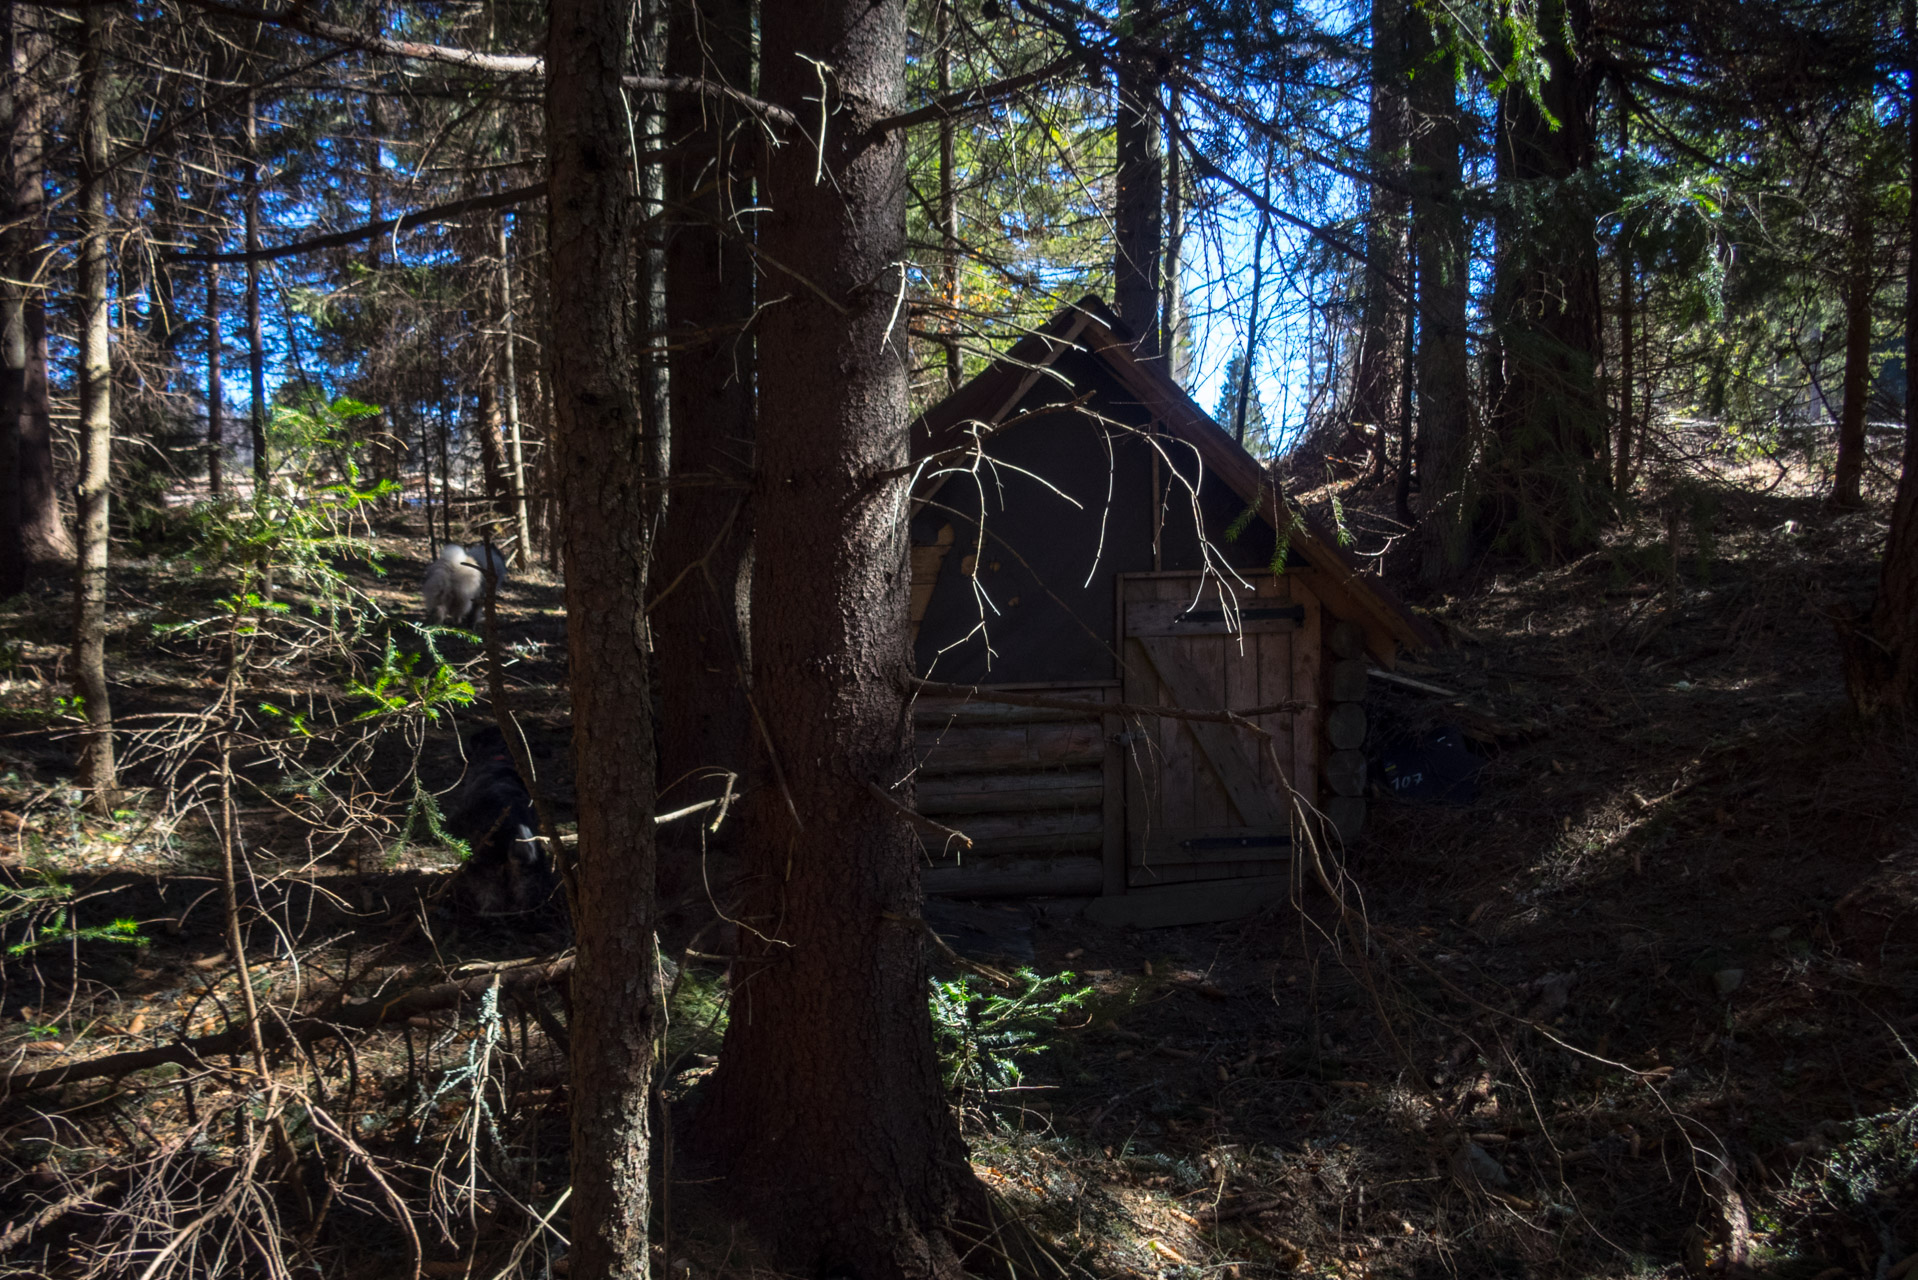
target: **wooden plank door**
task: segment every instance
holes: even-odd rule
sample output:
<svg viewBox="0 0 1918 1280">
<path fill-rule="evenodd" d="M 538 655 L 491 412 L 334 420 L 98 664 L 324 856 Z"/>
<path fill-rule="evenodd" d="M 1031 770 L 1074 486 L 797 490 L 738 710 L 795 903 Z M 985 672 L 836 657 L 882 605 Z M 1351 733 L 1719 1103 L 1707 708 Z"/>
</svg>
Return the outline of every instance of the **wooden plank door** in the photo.
<svg viewBox="0 0 1918 1280">
<path fill-rule="evenodd" d="M 1272 753 L 1253 734 L 1226 724 L 1151 717 L 1140 717 L 1125 735 L 1127 883 L 1131 887 L 1284 872 L 1291 853 L 1291 818 L 1284 781 L 1274 773 L 1274 762 L 1307 801 L 1317 801 L 1318 722 L 1315 709 L 1258 716 L 1256 723 L 1274 735 Z M 1125 702 L 1200 710 L 1242 709 L 1291 701 L 1317 701 L 1319 602 L 1293 575 L 1247 575 L 1248 587 L 1233 586 L 1227 599 L 1218 580 L 1187 573 L 1123 575 L 1119 583 Z"/>
</svg>

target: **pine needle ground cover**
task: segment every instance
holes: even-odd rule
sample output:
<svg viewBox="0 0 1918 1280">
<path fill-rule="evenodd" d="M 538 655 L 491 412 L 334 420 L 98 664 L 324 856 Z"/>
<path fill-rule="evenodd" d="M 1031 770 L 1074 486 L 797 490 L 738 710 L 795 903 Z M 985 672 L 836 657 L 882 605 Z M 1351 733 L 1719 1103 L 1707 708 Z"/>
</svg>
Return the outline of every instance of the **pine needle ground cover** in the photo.
<svg viewBox="0 0 1918 1280">
<path fill-rule="evenodd" d="M 1339 901 L 1320 890 L 1239 924 L 1124 934 L 1091 928 L 1064 902 L 1016 907 L 1031 955 L 939 965 L 954 1106 L 1019 1254 L 1076 1275 L 1576 1276 L 1872 1274 L 1913 1247 L 1913 915 L 1918 878 L 1913 746 L 1901 728 L 1859 729 L 1846 710 L 1825 604 L 1868 587 L 1883 513 L 1827 510 L 1808 479 L 1760 495 L 1729 485 L 1676 520 L 1650 502 L 1585 558 L 1550 570 L 1487 558 L 1459 593 L 1427 603 L 1453 644 L 1403 669 L 1444 696 L 1376 681 L 1377 732 L 1410 738 L 1450 724 L 1486 763 L 1471 807 L 1411 807 L 1376 799 L 1364 836 L 1344 851 Z M 243 799 L 251 864 L 244 976 L 230 957 L 214 894 L 219 843 L 205 807 L 165 801 L 157 752 L 123 810 L 98 817 L 72 804 L 57 682 L 63 602 L 32 595 L 9 602 L 0 773 L 7 1069 L 16 1075 L 233 1032 L 245 982 L 268 1011 L 330 1010 L 341 1030 L 278 1043 L 272 1070 L 299 1098 L 272 1125 L 243 1040 L 158 1066 L 37 1089 L 4 1102 L 0 1215 L 14 1228 L 61 1211 L 9 1242 L 5 1265 L 44 1275 L 120 1274 L 140 1223 L 217 1214 L 178 1255 L 179 1274 L 245 1270 L 272 1238 L 328 1276 L 538 1274 L 565 1254 L 565 1012 L 540 943 L 432 914 L 458 854 L 405 823 L 409 775 L 450 787 L 460 764 L 443 726 L 373 744 L 351 774 L 367 787 L 294 787 L 266 767 Z M 216 653 L 153 638 L 215 597 L 185 565 L 157 554 L 123 573 L 131 605 L 109 646 L 130 722 L 204 708 Z M 569 802 L 557 588 L 536 574 L 516 583 L 509 673 L 563 821 Z M 698 1105 L 724 1030 L 724 942 L 711 934 L 674 952 L 665 1100 L 676 1125 Z M 699 1277 L 759 1274 L 691 1155 L 670 1155 L 661 1265 Z M 380 529 L 391 572 L 360 584 L 400 614 L 424 561 L 419 530 Z M 276 669 L 277 700 L 319 722 L 348 699 L 335 671 Z M 462 984 L 445 1002 L 383 1022 L 355 1009 Z M 1381 514 L 1349 488 L 1340 502 L 1362 539 Z"/>
</svg>

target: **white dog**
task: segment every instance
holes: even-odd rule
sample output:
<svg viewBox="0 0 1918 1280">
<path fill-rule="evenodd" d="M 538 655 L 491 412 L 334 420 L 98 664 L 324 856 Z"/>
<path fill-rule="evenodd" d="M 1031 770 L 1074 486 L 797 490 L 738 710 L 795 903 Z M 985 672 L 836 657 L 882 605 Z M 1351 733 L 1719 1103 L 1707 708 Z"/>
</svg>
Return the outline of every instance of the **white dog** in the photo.
<svg viewBox="0 0 1918 1280">
<path fill-rule="evenodd" d="M 496 588 L 506 584 L 505 560 L 498 550 L 481 543 L 469 548 L 448 544 L 428 569 L 422 588 L 427 623 L 436 626 L 452 625 L 475 631 L 479 625 L 486 591 L 485 566 L 491 564 Z"/>
</svg>

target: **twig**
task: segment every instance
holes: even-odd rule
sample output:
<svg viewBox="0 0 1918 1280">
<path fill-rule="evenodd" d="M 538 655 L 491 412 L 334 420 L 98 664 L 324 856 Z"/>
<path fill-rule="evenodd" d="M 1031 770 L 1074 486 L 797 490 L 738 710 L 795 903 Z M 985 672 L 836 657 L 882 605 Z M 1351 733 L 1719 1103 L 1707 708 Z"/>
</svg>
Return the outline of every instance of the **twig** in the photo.
<svg viewBox="0 0 1918 1280">
<path fill-rule="evenodd" d="M 867 782 L 868 789 L 878 798 L 907 819 L 915 827 L 925 832 L 960 841 L 966 849 L 972 849 L 974 841 L 963 833 L 938 823 L 903 804 L 875 783 Z"/>
<path fill-rule="evenodd" d="M 79 1206 L 94 1201 L 101 1193 L 117 1184 L 117 1177 L 97 1180 L 80 1191 L 75 1192 L 48 1206 L 25 1221 L 10 1227 L 0 1237 L 0 1256 L 5 1254 L 26 1240 L 36 1231 L 52 1223 Z"/>
<path fill-rule="evenodd" d="M 881 918 L 888 921 L 905 924 L 919 929 L 949 963 L 977 974 L 997 984 L 1009 988 L 1014 985 L 1013 980 L 1003 972 L 960 955 L 934 929 L 923 917 L 887 912 L 881 912 Z"/>
<path fill-rule="evenodd" d="M 560 1233 L 550 1225 L 551 1219 L 573 1194 L 570 1184 L 557 1198 L 552 1206 L 542 1215 L 535 1218 L 534 1227 L 516 1246 L 505 1266 L 493 1276 L 493 1280 L 503 1280 L 515 1271 L 525 1253 L 544 1231 L 551 1230 L 556 1236 Z M 563 1245 L 569 1243 L 564 1236 L 559 1236 Z"/>
<path fill-rule="evenodd" d="M 413 1258 L 412 1280 L 420 1280 L 424 1263 L 423 1247 L 411 1214 L 404 1200 L 380 1171 L 374 1158 L 357 1142 L 323 1109 L 309 1100 L 307 1104 L 309 1114 L 317 1127 L 328 1133 L 359 1161 L 373 1182 L 378 1186 L 397 1216 L 408 1238 Z"/>
<path fill-rule="evenodd" d="M 412 1016 L 453 1006 L 478 996 L 498 978 L 504 991 L 553 984 L 566 978 L 572 971 L 574 960 L 569 956 L 543 964 L 526 966 L 504 974 L 486 973 L 411 991 L 384 1002 L 365 1001 L 354 1005 L 340 1000 L 315 1013 L 295 1016 L 285 1021 L 293 1038 L 304 1044 L 403 1021 Z M 0 1098 L 76 1081 L 124 1074 L 166 1064 L 198 1066 L 204 1057 L 246 1052 L 251 1040 L 251 1029 L 243 1027 L 161 1046 L 0 1077 Z M 260 1030 L 269 1050 L 285 1043 L 289 1032 L 269 1023 Z"/>
<path fill-rule="evenodd" d="M 871 132 L 878 133 L 947 119 L 1002 102 L 1026 89 L 1063 75 L 1081 63 L 1078 53 L 1067 53 L 1035 70 L 952 93 L 906 112 L 883 118 L 871 125 Z"/>
<path fill-rule="evenodd" d="M 1379 679 L 1421 692 L 1448 698 L 1460 698 L 1463 694 L 1438 685 L 1428 683 L 1394 672 L 1373 667 L 1368 669 L 1368 673 L 1371 677 Z"/>
</svg>

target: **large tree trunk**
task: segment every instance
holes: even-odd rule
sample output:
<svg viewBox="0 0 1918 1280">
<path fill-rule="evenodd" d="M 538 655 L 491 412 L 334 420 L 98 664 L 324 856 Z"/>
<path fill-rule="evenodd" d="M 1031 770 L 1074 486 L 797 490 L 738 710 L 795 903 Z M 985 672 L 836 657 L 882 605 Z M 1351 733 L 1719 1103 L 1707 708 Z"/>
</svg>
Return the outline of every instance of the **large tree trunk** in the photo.
<svg viewBox="0 0 1918 1280">
<path fill-rule="evenodd" d="M 641 639 L 651 527 L 647 491 L 651 450 L 637 411 L 628 326 L 633 161 L 621 82 L 630 50 L 628 5 L 617 0 L 551 0 L 547 49 L 546 122 L 551 329 L 566 340 L 548 344 L 554 416 L 552 439 L 564 550 L 571 702 L 580 827 L 571 887 L 578 956 L 572 988 L 572 1271 L 575 1280 L 644 1280 L 648 1273 L 649 1093 L 659 1026 L 658 967 L 653 918 L 653 730 L 646 649 Z"/>
<path fill-rule="evenodd" d="M 109 339 L 109 234 L 106 195 L 109 166 L 105 54 L 109 14 L 101 7 L 88 7 L 84 17 L 86 43 L 81 57 L 81 161 L 79 285 L 81 322 L 80 402 L 81 472 L 78 488 L 80 547 L 75 589 L 74 679 L 88 721 L 80 765 L 80 780 L 97 812 L 110 812 L 117 797 L 112 715 L 105 663 L 111 445 L 111 365 Z"/>
<path fill-rule="evenodd" d="M 1403 289 L 1410 286 L 1405 150 L 1410 131 L 1403 53 L 1405 0 L 1373 0 L 1371 23 L 1373 73 L 1369 111 L 1369 152 L 1376 180 L 1367 190 L 1366 255 L 1350 421 L 1368 434 L 1373 453 L 1371 472 L 1374 482 L 1384 479 L 1388 436 L 1395 432 L 1403 362 L 1410 357 L 1403 344 L 1405 303 Z"/>
<path fill-rule="evenodd" d="M 1499 236 L 1495 322 L 1502 354 L 1504 387 L 1494 418 L 1495 457 L 1487 469 L 1500 477 L 1493 515 L 1506 541 L 1538 559 L 1556 559 L 1589 548 L 1609 510 L 1611 479 L 1601 461 L 1610 429 L 1597 375 L 1602 353 L 1597 221 L 1585 178 L 1596 159 L 1595 111 L 1600 75 L 1583 45 L 1592 22 L 1586 0 L 1543 0 L 1537 19 L 1550 76 L 1539 86 L 1540 103 L 1524 88 L 1509 89 L 1501 106 L 1500 179 L 1510 190 L 1509 208 L 1536 208 L 1536 217 L 1508 216 Z"/>
<path fill-rule="evenodd" d="M 778 1256 L 792 1267 L 881 1278 L 962 1275 L 949 1224 L 981 1222 L 985 1205 L 945 1099 L 929 1023 L 916 841 L 903 815 L 878 793 L 908 777 L 910 726 L 899 681 L 907 656 L 907 332 L 894 311 L 905 248 L 904 138 L 867 129 L 900 101 L 906 44 L 903 0 L 823 0 L 764 8 L 762 96 L 818 119 L 818 65 L 830 68 L 829 131 L 822 146 L 782 146 L 769 158 L 761 235 L 767 261 L 792 275 L 771 277 L 765 287 L 782 298 L 761 317 L 761 395 L 773 411 L 760 420 L 753 498 L 756 527 L 781 534 L 760 540 L 753 575 L 752 677 L 770 739 L 772 781 L 748 800 L 745 841 L 758 872 L 733 980 L 732 1016 L 701 1135 L 731 1181 L 730 1198 L 762 1231 Z"/>
<path fill-rule="evenodd" d="M 724 793 L 724 773 L 742 774 L 751 756 L 745 676 L 751 537 L 746 501 L 754 434 L 753 268 L 748 246 L 732 217 L 748 201 L 742 151 L 752 144 L 752 122 L 710 100 L 681 95 L 668 102 L 667 136 L 679 154 L 665 167 L 673 222 L 667 244 L 666 310 L 671 359 L 671 496 L 653 575 L 659 594 L 651 613 L 661 710 L 660 775 L 669 809 Z M 744 89 L 753 85 L 751 0 L 676 0 L 670 13 L 668 74 L 709 79 Z M 702 885 L 697 826 L 683 823 L 661 855 L 661 899 L 669 900 Z"/>
<path fill-rule="evenodd" d="M 1861 714 L 1870 717 L 1886 712 L 1918 713 L 1918 389 L 1908 382 L 1905 403 L 1905 435 L 1901 471 L 1885 547 L 1877 597 L 1862 634 L 1853 622 L 1841 624 L 1844 646 L 1844 668 L 1851 699 Z M 1918 189 L 1918 43 L 1913 0 L 1904 0 L 1903 17 L 1907 79 L 1907 123 L 1909 131 L 1908 182 Z M 1906 269 L 1905 361 L 1907 370 L 1918 369 L 1918 269 Z M 1911 202 L 1907 217 L 1907 243 L 1918 247 L 1918 204 Z"/>
<path fill-rule="evenodd" d="M 1139 339 L 1138 352 L 1149 357 L 1162 353 L 1160 332 L 1163 190 L 1160 82 L 1148 57 L 1138 53 L 1120 57 L 1116 77 L 1116 140 L 1117 166 L 1114 217 L 1114 305 L 1118 316 Z M 1129 2 L 1126 10 L 1136 14 L 1140 6 Z"/>
<path fill-rule="evenodd" d="M 1847 248 L 1844 287 L 1846 319 L 1845 360 L 1834 484 L 1831 500 L 1836 507 L 1855 508 L 1862 505 L 1862 479 L 1866 447 L 1866 409 L 1871 387 L 1870 367 L 1872 334 L 1873 232 L 1869 211 L 1863 195 L 1856 199 L 1846 226 Z"/>
<path fill-rule="evenodd" d="M 1420 580 L 1438 586 L 1450 580 L 1464 563 L 1470 516 L 1471 406 L 1467 349 L 1468 242 L 1462 197 L 1462 127 L 1456 93 L 1456 54 L 1438 52 L 1429 22 L 1422 15 L 1409 20 L 1408 64 L 1418 67 L 1410 88 L 1416 130 L 1411 146 L 1412 232 L 1416 245 L 1418 476 L 1420 496 Z"/>
<path fill-rule="evenodd" d="M 10 0 L 0 6 L 0 66 L 6 73 L 0 88 L 0 206 L 0 598 L 17 593 L 35 578 L 73 565 L 74 549 L 58 500 L 51 441 L 45 310 L 40 280 L 45 254 L 43 171 L 45 105 L 37 63 L 45 43 L 28 29 L 29 7 Z"/>
</svg>

